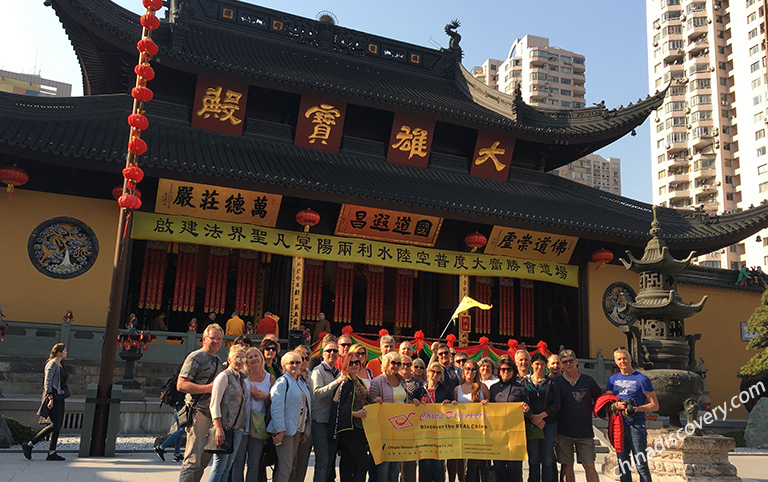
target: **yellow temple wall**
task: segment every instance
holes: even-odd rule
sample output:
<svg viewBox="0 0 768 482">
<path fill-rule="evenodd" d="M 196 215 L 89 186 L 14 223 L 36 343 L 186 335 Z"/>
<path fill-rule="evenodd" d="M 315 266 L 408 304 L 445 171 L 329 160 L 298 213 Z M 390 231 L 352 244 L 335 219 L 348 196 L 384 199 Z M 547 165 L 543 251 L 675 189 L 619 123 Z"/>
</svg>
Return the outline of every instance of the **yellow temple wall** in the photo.
<svg viewBox="0 0 768 482">
<path fill-rule="evenodd" d="M 6 320 L 60 324 L 67 309 L 71 310 L 74 316 L 73 323 L 78 325 L 105 326 L 119 211 L 116 202 L 17 189 L 11 201 L 4 190 L 0 195 L 0 247 L 0 301 Z M 96 235 L 99 246 L 98 256 L 92 267 L 82 275 L 69 279 L 54 279 L 43 274 L 34 267 L 28 256 L 27 245 L 30 234 L 42 221 L 61 216 L 76 218 L 90 227 Z"/>
<path fill-rule="evenodd" d="M 748 361 L 757 351 L 745 349 L 747 342 L 741 341 L 740 322 L 747 321 L 753 311 L 760 303 L 760 294 L 682 284 L 677 287 L 683 300 L 692 303 L 700 301 L 705 294 L 708 298 L 702 311 L 685 321 L 686 334 L 700 333 L 702 337 L 696 344 L 696 357 L 703 357 L 708 370 L 707 381 L 712 407 L 730 403 L 731 398 L 739 393 L 740 380 L 736 375 L 740 367 Z M 589 354 L 576 354 L 585 357 L 594 357 L 600 347 L 605 358 L 611 357 L 614 347 L 626 345 L 626 337 L 606 319 L 602 309 L 602 295 L 606 287 L 613 282 L 622 281 L 630 285 L 637 292 L 639 288 L 639 277 L 622 266 L 606 265 L 596 270 L 596 264 L 590 263 L 588 267 L 589 319 Z M 742 406 L 728 413 L 729 418 L 746 418 L 746 413 Z"/>
</svg>

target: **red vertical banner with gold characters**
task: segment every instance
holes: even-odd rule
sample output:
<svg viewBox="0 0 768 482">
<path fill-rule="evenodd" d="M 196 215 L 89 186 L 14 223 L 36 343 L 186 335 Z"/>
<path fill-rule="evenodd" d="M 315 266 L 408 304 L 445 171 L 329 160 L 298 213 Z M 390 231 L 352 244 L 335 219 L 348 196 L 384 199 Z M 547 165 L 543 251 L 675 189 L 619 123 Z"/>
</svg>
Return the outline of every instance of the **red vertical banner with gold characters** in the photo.
<svg viewBox="0 0 768 482">
<path fill-rule="evenodd" d="M 223 79 L 215 79 L 198 75 L 191 123 L 192 127 L 228 134 L 242 135 L 247 101 L 248 85 Z"/>
<path fill-rule="evenodd" d="M 471 176 L 506 182 L 508 177 L 513 152 L 516 139 L 479 131 L 470 170 Z"/>
<path fill-rule="evenodd" d="M 399 113 L 395 113 L 388 149 L 387 161 L 402 164 L 426 168 L 428 163 L 435 126 L 435 121 L 415 117 Z"/>
<path fill-rule="evenodd" d="M 295 145 L 305 147 L 332 152 L 339 152 L 345 116 L 346 103 L 329 101 L 307 96 L 302 96 L 296 130 Z"/>
</svg>

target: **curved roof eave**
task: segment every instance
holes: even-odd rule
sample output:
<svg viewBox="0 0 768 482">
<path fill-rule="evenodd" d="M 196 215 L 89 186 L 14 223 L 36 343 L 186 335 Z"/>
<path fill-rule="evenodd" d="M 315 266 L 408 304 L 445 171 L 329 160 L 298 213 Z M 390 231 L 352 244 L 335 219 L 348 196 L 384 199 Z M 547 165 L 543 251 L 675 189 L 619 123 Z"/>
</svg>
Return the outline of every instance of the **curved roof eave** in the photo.
<svg viewBox="0 0 768 482">
<path fill-rule="evenodd" d="M 178 122 L 180 106 L 153 100 L 149 113 L 151 127 L 143 135 L 149 146 L 149 154 L 141 157 L 140 162 L 149 175 L 201 181 L 200 176 L 215 178 L 215 183 L 235 187 L 247 187 L 301 197 L 331 200 L 335 202 L 394 206 L 403 210 L 486 224 L 528 228 L 641 247 L 651 237 L 647 231 L 653 218 L 650 205 L 614 195 L 549 174 L 514 167 L 508 183 L 472 177 L 464 172 L 429 167 L 425 169 L 389 163 L 381 156 L 360 154 L 345 150 L 339 153 L 330 153 L 294 146 L 290 140 L 260 135 L 253 130 L 241 136 L 229 136 L 191 128 Z M 95 170 L 116 170 L 124 161 L 128 132 L 125 120 L 133 104 L 129 95 L 94 96 L 81 98 L 32 98 L 10 94 L 0 94 L 0 151 L 49 163 L 63 164 L 75 159 Z M 768 208 L 767 204 L 743 212 L 714 216 L 700 212 L 657 208 L 659 222 L 664 226 L 664 239 L 673 251 L 696 249 L 705 252 L 729 246 L 768 226 Z M 226 137 L 228 149 L 217 151 L 218 157 L 209 156 L 207 146 L 221 142 L 222 136 Z"/>
</svg>

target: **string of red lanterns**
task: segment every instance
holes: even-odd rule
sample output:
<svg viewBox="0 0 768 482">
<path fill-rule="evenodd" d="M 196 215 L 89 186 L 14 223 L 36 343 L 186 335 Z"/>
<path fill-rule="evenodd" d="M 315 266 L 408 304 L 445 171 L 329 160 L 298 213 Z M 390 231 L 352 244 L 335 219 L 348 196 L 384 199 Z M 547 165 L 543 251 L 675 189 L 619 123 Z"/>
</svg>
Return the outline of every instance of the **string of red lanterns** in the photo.
<svg viewBox="0 0 768 482">
<path fill-rule="evenodd" d="M 163 0 L 143 0 L 142 4 L 146 9 L 146 13 L 140 17 L 140 22 L 143 28 L 142 37 L 137 43 L 137 49 L 139 53 L 139 60 L 133 71 L 137 74 L 136 84 L 130 93 L 134 99 L 132 113 L 128 117 L 127 122 L 131 128 L 128 143 L 127 166 L 121 171 L 125 179 L 121 194 L 117 200 L 120 207 L 129 210 L 135 210 L 140 208 L 142 204 L 136 185 L 143 179 L 144 174 L 137 162 L 138 156 L 145 154 L 147 150 L 147 144 L 141 137 L 141 133 L 148 128 L 149 122 L 145 115 L 144 104 L 153 99 L 153 92 L 146 86 L 147 82 L 152 80 L 155 76 L 153 68 L 149 65 L 152 57 L 156 55 L 159 49 L 151 38 L 151 32 L 159 27 L 160 22 L 154 13 L 163 6 Z"/>
</svg>

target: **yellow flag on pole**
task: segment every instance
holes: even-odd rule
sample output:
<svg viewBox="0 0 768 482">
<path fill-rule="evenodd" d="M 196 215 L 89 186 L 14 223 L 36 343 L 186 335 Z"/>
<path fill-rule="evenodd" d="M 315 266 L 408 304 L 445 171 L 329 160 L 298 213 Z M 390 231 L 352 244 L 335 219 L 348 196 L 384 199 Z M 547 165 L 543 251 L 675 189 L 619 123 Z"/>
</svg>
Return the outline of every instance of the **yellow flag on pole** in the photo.
<svg viewBox="0 0 768 482">
<path fill-rule="evenodd" d="M 493 305 L 486 304 L 479 302 L 468 296 L 464 296 L 450 320 L 457 318 L 459 314 L 468 310 L 471 308 L 476 307 L 485 310 L 491 309 Z"/>
</svg>

